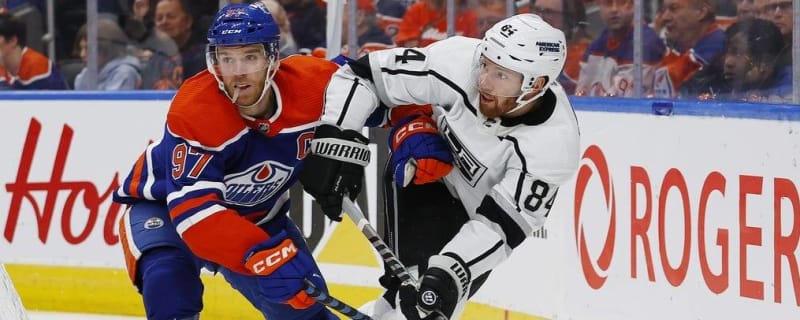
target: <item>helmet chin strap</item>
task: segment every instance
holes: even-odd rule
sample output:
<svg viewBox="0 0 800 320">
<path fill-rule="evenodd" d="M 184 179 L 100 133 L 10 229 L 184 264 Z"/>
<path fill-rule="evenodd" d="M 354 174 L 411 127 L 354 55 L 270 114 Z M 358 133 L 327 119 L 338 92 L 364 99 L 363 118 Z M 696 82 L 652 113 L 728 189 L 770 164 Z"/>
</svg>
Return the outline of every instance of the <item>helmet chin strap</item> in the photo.
<svg viewBox="0 0 800 320">
<path fill-rule="evenodd" d="M 533 95 L 532 97 L 527 99 L 523 99 L 526 95 L 531 93 L 533 90 L 531 89 L 530 91 L 524 92 L 519 96 L 517 97 L 516 101 L 517 105 L 513 108 L 505 113 L 503 114 L 507 115 L 516 111 L 542 96 L 543 96 L 546 91 L 547 87 L 542 87 L 537 94 Z"/>
</svg>

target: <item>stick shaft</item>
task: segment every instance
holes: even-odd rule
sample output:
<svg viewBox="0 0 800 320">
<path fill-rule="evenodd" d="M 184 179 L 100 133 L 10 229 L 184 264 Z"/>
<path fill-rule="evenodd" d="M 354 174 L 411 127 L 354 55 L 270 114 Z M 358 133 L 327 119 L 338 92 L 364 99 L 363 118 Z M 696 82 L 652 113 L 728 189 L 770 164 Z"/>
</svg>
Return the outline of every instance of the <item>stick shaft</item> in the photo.
<svg viewBox="0 0 800 320">
<path fill-rule="evenodd" d="M 354 320 L 373 320 L 373 319 L 347 304 L 327 294 L 318 288 L 309 279 L 304 279 L 305 285 L 304 291 L 317 301 L 324 305 L 349 317 Z"/>
<path fill-rule="evenodd" d="M 367 238 L 380 255 L 382 259 L 394 275 L 398 277 L 403 284 L 410 284 L 416 286 L 416 280 L 411 276 L 406 268 L 381 238 L 365 217 L 362 211 L 348 198 L 344 197 L 342 205 L 343 209 L 348 215 L 357 225 L 361 231 Z"/>
</svg>

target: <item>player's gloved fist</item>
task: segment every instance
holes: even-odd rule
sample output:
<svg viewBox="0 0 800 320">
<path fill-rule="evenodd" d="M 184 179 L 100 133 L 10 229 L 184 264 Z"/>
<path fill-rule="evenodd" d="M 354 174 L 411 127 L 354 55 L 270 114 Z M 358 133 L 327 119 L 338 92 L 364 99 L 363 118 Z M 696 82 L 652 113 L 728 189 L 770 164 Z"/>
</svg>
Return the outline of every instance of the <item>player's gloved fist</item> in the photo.
<svg viewBox="0 0 800 320">
<path fill-rule="evenodd" d="M 332 125 L 323 124 L 317 127 L 314 138 L 311 143 L 311 152 L 304 161 L 300 179 L 305 191 L 312 195 L 320 205 L 326 216 L 335 221 L 341 221 L 341 215 L 342 197 L 346 194 L 354 201 L 360 191 L 364 174 L 364 168 L 370 161 L 370 152 L 367 145 L 368 139 L 354 130 L 342 130 Z"/>
<path fill-rule="evenodd" d="M 313 258 L 307 252 L 300 250 L 288 236 L 284 230 L 267 240 L 257 244 L 251 248 L 245 256 L 244 261 L 245 267 L 258 276 L 257 281 L 262 290 L 266 300 L 275 303 L 283 303 L 291 305 L 294 309 L 306 309 L 315 303 L 314 299 L 307 295 L 304 289 L 304 279 L 310 279 L 320 290 L 324 290 L 325 285 L 321 276 L 315 273 Z"/>
<path fill-rule="evenodd" d="M 463 308 L 469 289 L 471 278 L 470 272 L 463 260 L 455 254 L 446 253 L 443 255 L 435 255 L 429 258 L 429 263 L 428 268 L 421 277 L 417 294 L 417 306 L 423 313 L 428 315 L 427 319 L 448 319 L 453 316 L 457 309 Z"/>
<path fill-rule="evenodd" d="M 389 135 L 389 144 L 392 150 L 391 162 L 395 180 L 398 186 L 405 187 L 411 183 L 422 184 L 433 182 L 447 175 L 453 167 L 453 158 L 448 146 L 440 134 L 433 119 L 426 115 L 416 114 L 402 119 L 394 126 Z"/>
</svg>

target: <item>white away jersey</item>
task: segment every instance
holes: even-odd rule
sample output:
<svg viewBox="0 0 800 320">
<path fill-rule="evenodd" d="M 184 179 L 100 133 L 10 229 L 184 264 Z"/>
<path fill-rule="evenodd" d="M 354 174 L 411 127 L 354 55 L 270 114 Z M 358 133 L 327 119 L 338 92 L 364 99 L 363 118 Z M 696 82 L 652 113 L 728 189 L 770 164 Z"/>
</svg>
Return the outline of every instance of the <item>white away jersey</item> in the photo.
<svg viewBox="0 0 800 320">
<path fill-rule="evenodd" d="M 322 122 L 350 129 L 360 129 L 370 114 L 382 103 L 389 107 L 412 104 L 433 104 L 434 118 L 455 159 L 454 168 L 444 181 L 463 203 L 471 219 L 441 251 L 456 253 L 466 262 L 474 278 L 491 269 L 507 258 L 510 251 L 541 226 L 548 215 L 559 186 L 570 178 L 578 168 L 579 134 L 577 121 L 573 109 L 560 85 L 554 83 L 541 98 L 542 105 L 522 117 L 487 119 L 480 114 L 477 81 L 480 53 L 477 49 L 482 40 L 462 37 L 453 37 L 422 48 L 398 48 L 373 52 L 368 55 L 369 66 L 362 60 L 337 71 L 328 86 Z"/>
</svg>

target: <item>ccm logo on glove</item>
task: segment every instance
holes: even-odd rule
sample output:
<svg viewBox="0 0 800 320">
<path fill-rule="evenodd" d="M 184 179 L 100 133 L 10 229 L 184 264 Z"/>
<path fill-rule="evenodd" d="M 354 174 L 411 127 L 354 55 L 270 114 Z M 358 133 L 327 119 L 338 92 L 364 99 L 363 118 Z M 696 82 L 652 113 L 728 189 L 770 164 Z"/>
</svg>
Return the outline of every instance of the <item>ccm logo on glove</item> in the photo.
<svg viewBox="0 0 800 320">
<path fill-rule="evenodd" d="M 260 275 L 269 275 L 297 254 L 298 249 L 297 248 L 291 239 L 285 239 L 278 245 L 272 248 L 256 252 L 246 260 L 246 267 L 254 273 Z"/>
<path fill-rule="evenodd" d="M 411 183 L 422 184 L 434 182 L 444 177 L 452 170 L 453 157 L 447 144 L 439 133 L 435 121 L 427 115 L 415 114 L 400 120 L 391 131 L 389 143 L 392 150 L 391 163 L 393 168 L 396 185 L 404 187 Z"/>
<path fill-rule="evenodd" d="M 420 119 L 420 121 L 414 121 L 410 122 L 404 126 L 398 128 L 393 138 L 393 144 L 395 148 L 407 137 L 411 134 L 420 133 L 425 133 L 438 134 L 438 130 L 433 123 L 431 119 L 426 117 L 427 118 Z"/>
</svg>

